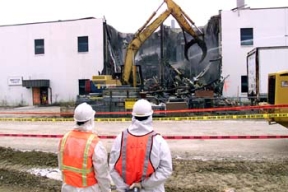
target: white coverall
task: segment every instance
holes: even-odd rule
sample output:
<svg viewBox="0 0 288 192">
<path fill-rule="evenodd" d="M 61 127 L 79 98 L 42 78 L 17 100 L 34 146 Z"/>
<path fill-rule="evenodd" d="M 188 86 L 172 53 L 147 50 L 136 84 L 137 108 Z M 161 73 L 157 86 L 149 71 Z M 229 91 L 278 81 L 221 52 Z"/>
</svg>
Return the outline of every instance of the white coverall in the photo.
<svg viewBox="0 0 288 192">
<path fill-rule="evenodd" d="M 168 145 L 161 135 L 156 135 L 153 140 L 153 144 L 151 154 L 151 161 L 155 170 L 155 171 L 150 177 L 145 180 L 141 182 L 142 187 L 141 192 L 165 192 L 164 183 L 172 173 L 172 162 L 171 153 Z M 113 181 L 117 189 L 117 192 L 123 192 L 130 187 L 124 182 L 122 178 L 119 174 L 114 168 L 114 166 L 120 155 L 121 144 L 121 140 L 122 132 L 116 138 L 111 149 L 109 165 L 110 169 L 110 174 Z M 136 120 L 133 116 L 132 122 L 128 129 L 131 134 L 139 136 L 147 134 L 153 130 L 152 123 L 152 115 L 147 120 L 141 121 Z"/>
<path fill-rule="evenodd" d="M 98 183 L 92 186 L 84 188 L 78 188 L 67 184 L 63 182 L 61 192 L 111 192 L 111 178 L 109 174 L 109 170 L 107 160 L 107 152 L 101 141 L 98 141 L 97 145 L 95 146 L 94 153 L 92 157 L 94 170 L 96 179 Z M 85 127 L 78 127 L 77 130 L 80 130 L 85 131 Z M 60 165 L 59 158 L 59 153 L 58 156 L 58 165 Z M 89 130 L 93 129 L 89 125 L 88 130 Z M 94 124 L 93 122 L 92 127 Z"/>
</svg>

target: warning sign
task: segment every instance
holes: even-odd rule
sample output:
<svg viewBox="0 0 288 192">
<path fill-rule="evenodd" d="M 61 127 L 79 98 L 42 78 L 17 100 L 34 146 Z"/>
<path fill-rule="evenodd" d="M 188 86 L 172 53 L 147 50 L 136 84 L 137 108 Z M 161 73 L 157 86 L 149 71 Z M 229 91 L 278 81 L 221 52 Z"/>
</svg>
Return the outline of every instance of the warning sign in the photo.
<svg viewBox="0 0 288 192">
<path fill-rule="evenodd" d="M 128 109 L 133 109 L 133 107 L 135 103 L 137 100 L 136 98 L 129 98 L 125 99 L 125 107 L 126 111 Z"/>
</svg>

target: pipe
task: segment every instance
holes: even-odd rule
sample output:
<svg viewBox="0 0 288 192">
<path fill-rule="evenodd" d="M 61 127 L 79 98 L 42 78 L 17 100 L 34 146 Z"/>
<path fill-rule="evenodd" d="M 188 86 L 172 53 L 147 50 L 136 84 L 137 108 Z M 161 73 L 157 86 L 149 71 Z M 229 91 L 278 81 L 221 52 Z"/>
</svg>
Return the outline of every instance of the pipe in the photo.
<svg viewBox="0 0 288 192">
<path fill-rule="evenodd" d="M 52 104 L 52 88 L 50 87 L 47 88 L 50 90 L 50 104 Z"/>
</svg>

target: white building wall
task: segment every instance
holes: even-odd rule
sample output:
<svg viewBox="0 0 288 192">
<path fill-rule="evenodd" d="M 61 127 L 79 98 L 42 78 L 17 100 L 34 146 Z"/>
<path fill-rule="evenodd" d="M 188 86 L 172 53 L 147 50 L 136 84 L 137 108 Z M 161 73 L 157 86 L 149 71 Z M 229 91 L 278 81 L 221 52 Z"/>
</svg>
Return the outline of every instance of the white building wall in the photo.
<svg viewBox="0 0 288 192">
<path fill-rule="evenodd" d="M 97 75 L 98 71 L 102 71 L 104 59 L 103 52 L 103 19 L 84 19 L 77 20 L 20 25 L 4 26 L 0 27 L 0 89 L 0 104 L 16 105 L 22 103 L 32 105 L 32 90 L 21 86 L 9 86 L 8 81 L 9 77 L 21 77 L 25 80 L 34 79 L 49 79 L 52 92 L 52 102 L 61 101 L 70 101 L 75 100 L 78 93 L 78 79 L 91 79 L 93 75 Z M 78 53 L 78 36 L 88 36 L 89 40 L 89 52 L 82 53 Z M 34 48 L 34 39 L 44 39 L 45 49 L 45 54 L 41 55 L 35 55 Z"/>
<path fill-rule="evenodd" d="M 270 8 L 268 9 L 250 9 L 223 11 L 221 13 L 222 51 L 222 73 L 223 77 L 230 75 L 225 82 L 223 91 L 223 95 L 227 97 L 247 97 L 247 93 L 241 93 L 241 75 L 247 75 L 246 62 L 247 53 L 255 47 L 276 46 L 288 46 L 288 8 Z M 240 28 L 253 28 L 254 38 L 253 45 L 241 45 L 240 38 Z"/>
</svg>

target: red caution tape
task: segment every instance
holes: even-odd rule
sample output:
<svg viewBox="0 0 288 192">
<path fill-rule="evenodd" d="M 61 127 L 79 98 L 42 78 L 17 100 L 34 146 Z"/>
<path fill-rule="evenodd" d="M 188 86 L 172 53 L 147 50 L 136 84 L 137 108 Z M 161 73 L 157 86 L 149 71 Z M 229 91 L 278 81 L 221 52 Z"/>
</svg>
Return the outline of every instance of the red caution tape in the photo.
<svg viewBox="0 0 288 192">
<path fill-rule="evenodd" d="M 248 135 L 246 136 L 242 135 L 240 136 L 163 136 L 164 139 L 171 140 L 202 140 L 221 139 L 281 139 L 288 138 L 288 135 Z M 0 132 L 0 136 L 5 137 L 19 137 L 38 138 L 61 138 L 64 136 L 62 135 L 51 135 L 27 134 L 1 134 Z M 99 138 L 104 139 L 114 139 L 117 137 L 115 136 L 105 136 L 101 135 L 103 136 L 99 136 Z"/>
<path fill-rule="evenodd" d="M 22 137 L 37 138 L 61 138 L 64 136 L 62 135 L 45 135 L 41 134 L 43 135 L 35 134 L 0 134 L 0 136 L 5 137 Z"/>
<path fill-rule="evenodd" d="M 182 139 L 191 140 L 203 140 L 220 139 L 277 139 L 288 138 L 288 135 L 269 135 L 265 136 L 263 135 L 255 136 L 257 135 L 254 135 L 250 136 L 164 136 L 162 137 L 166 139 L 177 140 L 184 140 Z"/>
</svg>

